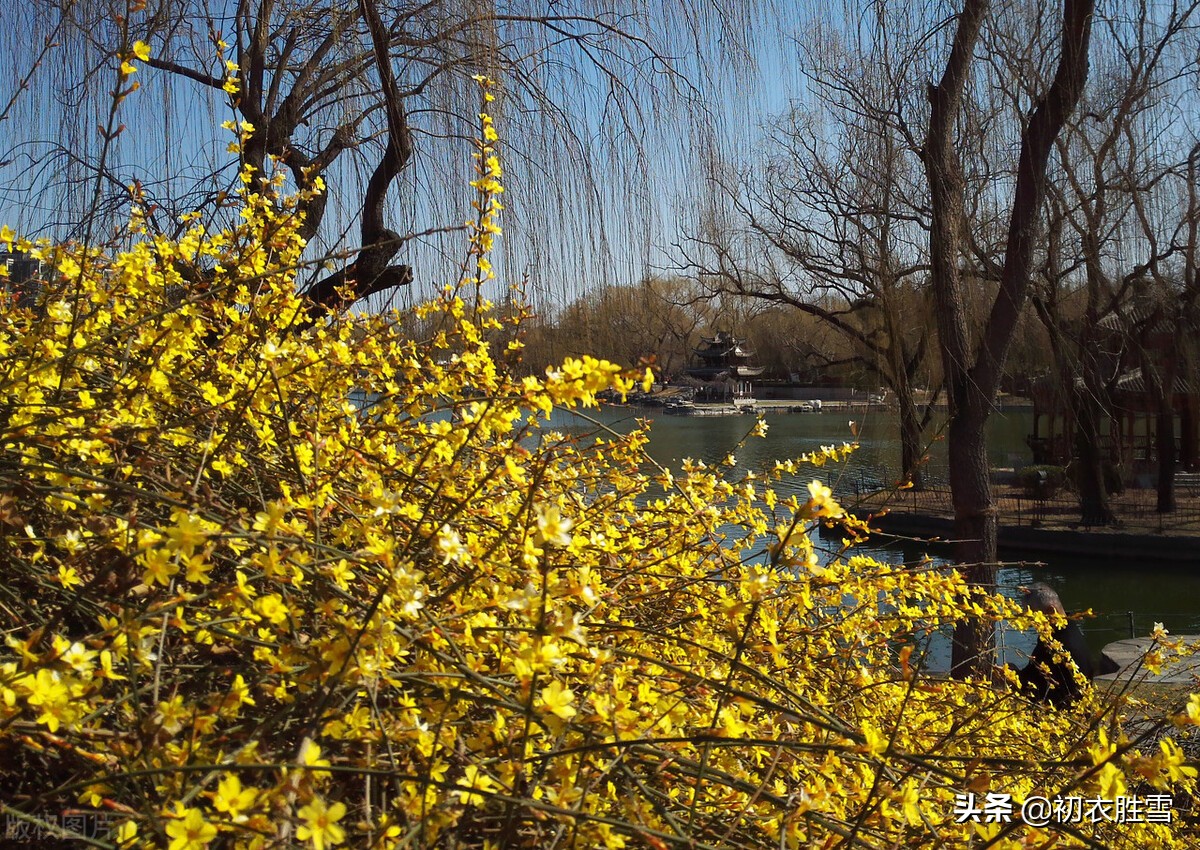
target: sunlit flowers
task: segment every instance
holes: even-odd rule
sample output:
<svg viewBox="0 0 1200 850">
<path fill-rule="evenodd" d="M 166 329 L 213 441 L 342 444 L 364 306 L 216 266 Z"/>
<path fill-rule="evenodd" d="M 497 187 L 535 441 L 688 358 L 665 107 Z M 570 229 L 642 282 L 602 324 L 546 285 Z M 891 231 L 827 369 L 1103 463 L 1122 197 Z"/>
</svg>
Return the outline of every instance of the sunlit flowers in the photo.
<svg viewBox="0 0 1200 850">
<path fill-rule="evenodd" d="M 322 756 L 321 747 L 314 741 L 307 739 L 301 745 L 298 761 L 302 765 L 309 768 L 330 767 L 330 761 Z M 329 771 L 313 770 L 312 775 L 316 778 L 329 777 Z"/>
<path fill-rule="evenodd" d="M 456 782 L 459 788 L 458 797 L 463 805 L 481 805 L 485 803 L 487 798 L 485 794 L 499 790 L 500 787 L 497 782 L 484 771 L 474 764 L 470 764 L 465 768 L 464 775 Z"/>
<path fill-rule="evenodd" d="M 435 547 L 441 558 L 443 564 L 456 563 L 465 563 L 470 558 L 470 552 L 457 532 L 448 525 L 442 525 L 435 538 Z"/>
<path fill-rule="evenodd" d="M 558 507 L 553 505 L 539 505 L 536 510 L 536 524 L 539 542 L 540 541 L 552 546 L 563 547 L 569 546 L 572 540 L 571 530 L 574 524 L 572 520 L 563 517 Z"/>
<path fill-rule="evenodd" d="M 1193 694 L 1190 695 L 1180 722 L 1190 725 L 1200 726 L 1200 694 Z"/>
<path fill-rule="evenodd" d="M 167 824 L 166 831 L 171 840 L 167 850 L 203 850 L 217 835 L 217 828 L 205 820 L 202 811 L 196 808 L 180 808 L 175 819 Z"/>
<path fill-rule="evenodd" d="M 569 720 L 577 714 L 576 710 L 573 706 L 574 694 L 558 680 L 554 680 L 546 687 L 540 691 L 541 703 L 546 710 L 563 720 Z"/>
<path fill-rule="evenodd" d="M 808 486 L 810 497 L 803 510 L 807 516 L 818 518 L 834 518 L 843 516 L 846 512 L 833 498 L 831 489 L 819 480 L 813 480 Z"/>
<path fill-rule="evenodd" d="M 36 722 L 45 724 L 51 732 L 56 732 L 64 721 L 68 723 L 72 715 L 70 704 L 71 694 L 66 682 L 56 672 L 43 668 L 31 677 L 25 677 L 21 682 L 28 690 L 27 702 L 41 710 Z"/>
<path fill-rule="evenodd" d="M 981 834 L 952 818 L 954 795 L 981 781 L 1018 799 L 1056 788 L 1111 794 L 1152 782 L 1192 796 L 1196 778 L 1180 747 L 1127 741 L 1094 694 L 1071 716 L 1031 707 L 1017 692 L 924 675 L 924 650 L 968 610 L 991 624 L 1016 615 L 1009 601 L 968 591 L 962 575 L 924 562 L 901 566 L 813 545 L 813 522 L 835 518 L 855 530 L 834 496 L 797 458 L 745 472 L 744 441 L 719 446 L 729 464 L 687 461 L 668 471 L 647 462 L 644 433 L 576 437 L 545 421 L 558 407 L 587 405 L 649 378 L 591 356 L 552 365 L 503 363 L 493 352 L 519 352 L 520 326 L 473 291 L 494 269 L 483 253 L 498 232 L 496 199 L 481 196 L 470 248 L 476 270 L 412 311 L 327 315 L 300 330 L 311 306 L 297 296 L 298 280 L 310 274 L 295 204 L 278 193 L 277 175 L 242 170 L 229 228 L 186 213 L 178 239 L 131 228 L 127 252 L 45 245 L 46 261 L 76 287 L 50 296 L 46 311 L 0 310 L 0 421 L 11 493 L 0 507 L 6 573 L 0 662 L 0 751 L 22 768 L 28 798 L 119 812 L 121 840 L 159 847 L 428 847 L 669 846 L 970 846 Z M 996 846 L 1071 842 L 1117 847 L 1193 847 L 1192 837 L 1175 825 L 1098 823 L 1006 835 Z M 501 178 L 490 120 L 476 148 L 481 192 Z M 202 275 L 213 297 L 165 297 L 190 286 L 179 270 Z M 1178 725 L 1200 724 L 1200 696 L 1172 708 Z M 852 446 L 814 449 L 808 463 L 836 463 Z M 66 355 L 72 324 L 87 344 Z"/>
<path fill-rule="evenodd" d="M 297 828 L 296 835 L 299 840 L 311 842 L 315 850 L 320 850 L 343 843 L 345 839 L 345 829 L 337 823 L 346 814 L 346 806 L 338 801 L 329 806 L 319 796 L 299 810 L 298 814 L 302 821 L 301 825 Z"/>
<path fill-rule="evenodd" d="M 238 823 L 244 822 L 247 818 L 245 813 L 254 806 L 257 795 L 256 789 L 250 788 L 243 788 L 239 775 L 231 773 L 225 776 L 220 782 L 212 798 L 214 808 L 227 814 L 233 822 Z"/>
</svg>

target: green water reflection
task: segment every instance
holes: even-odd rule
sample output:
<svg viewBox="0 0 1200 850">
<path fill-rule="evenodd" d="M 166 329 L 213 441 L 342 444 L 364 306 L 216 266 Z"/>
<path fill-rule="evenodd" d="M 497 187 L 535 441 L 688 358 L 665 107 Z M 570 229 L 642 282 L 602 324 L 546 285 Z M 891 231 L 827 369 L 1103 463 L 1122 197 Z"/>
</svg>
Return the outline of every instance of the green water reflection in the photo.
<svg viewBox="0 0 1200 850">
<path fill-rule="evenodd" d="M 898 432 L 892 416 L 876 412 L 863 414 L 825 413 L 768 415 L 769 431 L 765 439 L 750 438 L 739 449 L 738 444 L 755 424 L 752 417 L 670 417 L 659 410 L 608 408 L 587 414 L 607 426 L 622 431 L 632 428 L 637 418 L 652 419 L 648 451 L 655 460 L 674 469 L 685 457 L 715 463 L 735 451 L 739 471 L 759 471 L 773 466 L 776 460 L 791 458 L 822 446 L 853 440 L 850 423 L 852 416 L 858 424 L 860 448 L 846 464 L 805 471 L 790 486 L 800 491 L 815 477 L 824 481 L 848 502 L 853 493 L 896 481 L 900 471 Z M 1022 556 L 1027 562 L 1000 569 L 1000 592 L 1017 596 L 1017 588 L 1033 581 L 1047 581 L 1059 591 L 1068 610 L 1092 609 L 1097 616 L 1082 625 L 1090 644 L 1097 653 L 1107 642 L 1148 633 L 1154 622 L 1163 622 L 1172 633 L 1200 633 L 1200 570 L 1188 568 L 1187 564 L 1131 563 L 1114 559 L 1048 556 L 1033 564 L 1028 555 L 1000 557 L 1016 562 Z M 989 458 L 994 467 L 1029 462 L 1025 440 L 1031 426 L 1028 410 L 994 414 L 989 425 Z M 870 554 L 892 563 L 920 558 L 929 547 L 869 545 Z M 945 441 L 930 441 L 927 478 L 934 483 L 945 482 L 947 472 Z M 1033 636 L 1011 633 L 1000 636 L 1004 660 L 1019 661 L 1032 648 Z M 556 414 L 556 425 L 572 430 L 594 427 L 568 414 Z M 930 648 L 930 663 L 940 667 L 948 653 L 945 640 Z M 934 548 L 928 553 L 943 563 L 946 553 Z"/>
</svg>

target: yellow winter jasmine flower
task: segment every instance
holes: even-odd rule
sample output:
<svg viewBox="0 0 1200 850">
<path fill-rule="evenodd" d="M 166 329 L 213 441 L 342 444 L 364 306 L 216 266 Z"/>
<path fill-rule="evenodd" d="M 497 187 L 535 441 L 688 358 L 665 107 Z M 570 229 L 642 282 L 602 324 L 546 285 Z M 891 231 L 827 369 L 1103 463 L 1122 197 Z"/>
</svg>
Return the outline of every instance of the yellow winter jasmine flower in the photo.
<svg viewBox="0 0 1200 850">
<path fill-rule="evenodd" d="M 62 721 L 70 721 L 73 714 L 70 707 L 70 690 L 57 672 L 42 668 L 33 677 L 27 676 L 20 682 L 29 690 L 28 701 L 32 706 L 40 706 L 43 710 L 36 722 L 46 724 L 51 732 L 56 732 Z"/>
<path fill-rule="evenodd" d="M 207 539 L 210 532 L 205 521 L 193 514 L 180 511 L 176 511 L 172 516 L 175 525 L 165 530 L 167 538 L 185 557 L 191 557 L 195 552 L 196 547 L 202 545 Z"/>
<path fill-rule="evenodd" d="M 105 650 L 100 653 L 101 671 L 98 675 L 110 680 L 127 680 L 126 676 L 116 673 L 113 669 L 113 654 L 110 650 Z"/>
<path fill-rule="evenodd" d="M 1194 693 L 1190 695 L 1185 712 L 1181 719 L 1181 723 L 1189 725 L 1200 725 L 1200 693 Z"/>
<path fill-rule="evenodd" d="M 113 832 L 109 836 L 118 847 L 130 847 L 136 839 L 137 833 L 137 823 L 131 820 L 126 820 Z"/>
<path fill-rule="evenodd" d="M 889 745 L 887 736 L 870 724 L 864 724 L 862 731 L 865 743 L 860 749 L 874 756 L 880 755 L 886 751 Z"/>
<path fill-rule="evenodd" d="M 311 841 L 316 850 L 322 850 L 326 847 L 343 843 L 345 838 L 344 829 L 337 823 L 346 813 L 346 806 L 338 801 L 328 808 L 322 798 L 315 798 L 312 802 L 300 809 L 298 814 L 305 822 L 297 828 L 296 837 L 302 841 Z"/>
<path fill-rule="evenodd" d="M 469 558 L 470 552 L 461 539 L 458 533 L 449 526 L 444 524 L 439 530 L 435 540 L 435 547 L 441 555 L 443 564 L 456 563 L 465 563 Z"/>
<path fill-rule="evenodd" d="M 257 612 L 273 624 L 278 625 L 287 621 L 288 615 L 288 609 L 280 596 L 275 593 L 258 598 L 254 603 L 254 607 Z"/>
<path fill-rule="evenodd" d="M 573 521 L 568 518 L 563 518 L 557 506 L 538 506 L 536 522 L 538 531 L 539 542 L 543 542 L 553 546 L 564 547 L 569 545 L 573 539 L 570 530 L 573 526 Z"/>
<path fill-rule="evenodd" d="M 81 586 L 83 582 L 74 568 L 63 565 L 58 568 L 58 580 L 65 589 L 69 590 L 77 586 Z"/>
<path fill-rule="evenodd" d="M 252 788 L 243 789 L 240 779 L 237 774 L 228 774 L 220 782 L 212 797 L 214 807 L 219 811 L 226 812 L 235 823 L 242 823 L 248 818 L 242 813 L 253 807 L 257 797 L 257 790 Z"/>
<path fill-rule="evenodd" d="M 206 821 L 201 811 L 195 807 L 177 812 L 177 818 L 167 825 L 166 830 L 171 839 L 168 850 L 203 850 L 217 834 L 217 828 Z"/>
<path fill-rule="evenodd" d="M 1165 738 L 1159 741 L 1161 752 L 1160 760 L 1167 778 L 1172 782 L 1180 782 L 1190 779 L 1194 779 L 1198 774 L 1198 768 L 1185 764 L 1186 756 L 1177 742 L 1170 738 Z"/>
<path fill-rule="evenodd" d="M 573 692 L 556 679 L 548 686 L 541 690 L 540 694 L 543 706 L 555 715 L 564 720 L 569 720 L 577 714 L 576 710 L 571 704 L 575 698 Z"/>
<path fill-rule="evenodd" d="M 298 760 L 300 764 L 310 767 L 326 767 L 330 766 L 329 759 L 321 759 L 321 747 L 310 739 L 306 739 L 301 746 Z M 326 777 L 330 775 L 328 771 L 313 771 L 312 775 L 316 778 Z"/>
<path fill-rule="evenodd" d="M 93 669 L 93 661 L 97 656 L 97 651 L 87 649 L 81 642 L 73 642 L 61 653 L 61 659 L 79 673 L 90 675 Z"/>
<path fill-rule="evenodd" d="M 203 584 L 209 584 L 211 580 L 208 575 L 213 565 L 207 556 L 202 553 L 198 553 L 187 558 L 184 563 L 186 568 L 185 575 L 186 580 L 192 582 L 197 582 Z"/>
<path fill-rule="evenodd" d="M 287 510 L 286 505 L 280 502 L 267 502 L 265 512 L 256 513 L 253 525 L 253 529 L 271 534 L 282 528 L 286 527 L 286 516 Z"/>
<path fill-rule="evenodd" d="M 900 799 L 902 812 L 906 821 L 911 825 L 916 826 L 922 823 L 920 808 L 919 804 L 921 800 L 917 784 L 914 780 L 910 779 L 904 783 Z"/>
<path fill-rule="evenodd" d="M 811 496 L 806 506 L 812 517 L 836 517 L 843 516 L 845 511 L 832 497 L 832 491 L 819 480 L 814 480 L 807 486 Z"/>
<path fill-rule="evenodd" d="M 165 587 L 169 585 L 171 578 L 179 573 L 179 566 L 170 552 L 162 548 L 156 548 L 143 553 L 141 558 L 144 569 L 143 583 L 151 586 L 157 583 Z"/>
<path fill-rule="evenodd" d="M 486 773 L 474 764 L 469 764 L 466 768 L 462 777 L 458 780 L 457 785 L 464 789 L 458 792 L 461 803 L 468 806 L 477 805 L 483 805 L 486 801 L 486 797 L 481 792 L 487 793 L 497 791 L 500 786 Z"/>
<path fill-rule="evenodd" d="M 250 695 L 250 691 L 249 687 L 241 674 L 237 674 L 234 681 L 222 702 L 223 709 L 227 707 L 235 709 L 242 705 L 256 705 L 253 699 Z"/>
</svg>

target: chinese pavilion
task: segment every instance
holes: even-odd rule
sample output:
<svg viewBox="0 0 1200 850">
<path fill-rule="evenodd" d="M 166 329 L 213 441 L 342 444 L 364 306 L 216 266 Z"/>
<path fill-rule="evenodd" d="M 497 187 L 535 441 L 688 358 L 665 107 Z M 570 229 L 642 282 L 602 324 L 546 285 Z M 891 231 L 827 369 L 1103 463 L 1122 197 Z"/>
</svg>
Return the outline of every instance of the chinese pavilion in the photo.
<svg viewBox="0 0 1200 850">
<path fill-rule="evenodd" d="M 700 384 L 705 395 L 739 399 L 751 398 L 752 394 L 750 379 L 761 375 L 765 367 L 751 364 L 755 353 L 745 346 L 745 340 L 740 339 L 725 331 L 719 331 L 714 337 L 701 339 L 701 347 L 693 349 L 694 365 L 685 370 L 686 374 Z"/>
</svg>

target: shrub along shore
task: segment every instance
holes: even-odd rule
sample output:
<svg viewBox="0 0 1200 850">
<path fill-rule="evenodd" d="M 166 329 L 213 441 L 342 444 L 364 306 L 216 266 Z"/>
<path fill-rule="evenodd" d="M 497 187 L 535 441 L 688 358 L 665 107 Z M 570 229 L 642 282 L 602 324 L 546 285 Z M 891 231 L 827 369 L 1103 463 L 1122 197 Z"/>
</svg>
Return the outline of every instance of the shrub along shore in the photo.
<svg viewBox="0 0 1200 850">
<path fill-rule="evenodd" d="M 478 213 L 461 279 L 412 312 L 316 315 L 295 289 L 305 247 L 295 201 L 246 171 L 237 224 L 227 229 L 192 222 L 178 240 L 148 234 L 136 219 L 129 249 L 21 244 L 56 270 L 37 307 L 0 311 L 0 536 L 7 571 L 0 587 L 0 814 L 43 831 L 83 808 L 107 829 L 86 839 L 108 848 L 537 848 L 1022 847 L 1193 848 L 1200 833 L 1181 811 L 1170 823 L 962 818 L 966 795 L 1002 794 L 1016 806 L 1034 798 L 1108 800 L 1195 792 L 1196 771 L 1166 729 L 1200 724 L 1200 695 L 1181 696 L 1133 739 L 1123 729 L 1131 704 L 1090 694 L 1067 710 L 1038 705 L 990 681 L 943 681 L 922 674 L 915 661 L 932 633 L 968 616 L 1051 633 L 1053 623 L 944 569 L 888 565 L 855 551 L 821 564 L 810 536 L 828 519 L 865 534 L 819 480 L 798 495 L 780 485 L 849 453 L 835 448 L 781 462 L 765 474 L 736 473 L 736 461 L 646 473 L 645 433 L 574 439 L 547 424 L 554 408 L 592 407 L 605 389 L 624 394 L 653 380 L 594 358 L 568 358 L 532 378 L 515 374 L 527 312 L 515 299 L 503 313 L 486 302 L 500 173 L 486 117 L 477 157 Z M 204 290 L 179 300 L 183 272 L 207 278 Z M 1154 648 L 1162 658 L 1182 650 L 1163 638 Z M 366 412 L 351 401 L 364 390 L 374 401 Z"/>
</svg>

